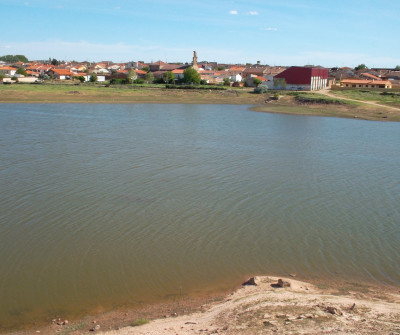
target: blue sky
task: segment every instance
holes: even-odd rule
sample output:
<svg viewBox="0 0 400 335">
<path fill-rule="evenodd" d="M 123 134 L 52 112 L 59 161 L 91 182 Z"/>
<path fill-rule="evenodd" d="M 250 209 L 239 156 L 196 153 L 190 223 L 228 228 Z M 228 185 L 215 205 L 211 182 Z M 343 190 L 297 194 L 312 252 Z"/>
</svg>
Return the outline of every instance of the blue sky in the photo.
<svg viewBox="0 0 400 335">
<path fill-rule="evenodd" d="M 393 67 L 400 64 L 400 0 L 377 1 L 373 0 L 296 0 L 205 0 L 201 1 L 181 0 L 18 0 L 0 0 L 1 25 L 0 42 L 0 55 L 11 54 L 24 54 L 30 59 L 43 59 L 54 58 L 67 60 L 92 61 L 110 60 L 116 62 L 139 60 L 147 62 L 160 60 L 170 62 L 190 62 L 193 50 L 197 51 L 199 60 L 216 61 L 220 63 L 254 63 L 260 60 L 262 64 L 277 65 L 290 65 L 355 66 L 363 62 L 370 67 Z"/>
</svg>

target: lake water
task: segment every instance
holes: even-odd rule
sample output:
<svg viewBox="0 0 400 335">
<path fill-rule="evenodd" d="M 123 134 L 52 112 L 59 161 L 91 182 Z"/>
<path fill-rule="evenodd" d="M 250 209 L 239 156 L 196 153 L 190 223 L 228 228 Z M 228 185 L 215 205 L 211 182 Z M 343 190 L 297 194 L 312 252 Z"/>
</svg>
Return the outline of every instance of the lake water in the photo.
<svg viewBox="0 0 400 335">
<path fill-rule="evenodd" d="M 197 294 L 231 288 L 249 274 L 268 274 L 285 275 L 295 273 L 304 278 L 349 279 L 400 285 L 400 123 L 371 122 L 358 120 L 256 113 L 248 110 L 248 106 L 220 105 L 184 105 L 0 104 L 0 327 L 7 328 L 38 320 L 48 320 L 56 315 L 65 316 L 83 315 L 97 309 L 105 310 L 119 306 L 159 300 L 178 294 Z"/>
</svg>

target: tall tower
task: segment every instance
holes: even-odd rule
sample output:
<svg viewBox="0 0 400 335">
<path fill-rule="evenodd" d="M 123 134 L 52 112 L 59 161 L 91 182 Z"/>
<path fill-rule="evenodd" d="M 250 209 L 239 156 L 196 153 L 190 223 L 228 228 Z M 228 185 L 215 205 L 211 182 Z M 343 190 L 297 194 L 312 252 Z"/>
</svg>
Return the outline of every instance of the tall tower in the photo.
<svg viewBox="0 0 400 335">
<path fill-rule="evenodd" d="M 196 70 L 198 70 L 197 59 L 197 52 L 195 51 L 193 51 L 193 58 L 192 67 Z"/>
</svg>

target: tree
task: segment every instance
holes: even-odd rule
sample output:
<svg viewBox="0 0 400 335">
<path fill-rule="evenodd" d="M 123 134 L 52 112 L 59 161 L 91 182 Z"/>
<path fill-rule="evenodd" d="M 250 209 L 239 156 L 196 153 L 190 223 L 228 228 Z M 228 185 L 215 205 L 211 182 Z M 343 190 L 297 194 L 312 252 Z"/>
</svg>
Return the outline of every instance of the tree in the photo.
<svg viewBox="0 0 400 335">
<path fill-rule="evenodd" d="M 173 83 L 175 79 L 175 75 L 170 71 L 167 72 L 163 74 L 163 79 L 165 83 L 170 84 L 168 83 Z"/>
<path fill-rule="evenodd" d="M 137 75 L 135 71 L 132 69 L 131 68 L 128 72 L 127 77 L 128 83 L 132 84 L 135 79 L 137 79 Z"/>
<path fill-rule="evenodd" d="M 2 61 L 4 61 L 8 63 L 14 63 L 19 61 L 24 63 L 28 63 L 29 62 L 27 58 L 23 55 L 4 55 L 6 56 L 1 56 L 0 59 Z"/>
<path fill-rule="evenodd" d="M 149 67 L 147 66 L 143 66 L 142 69 L 143 71 L 148 72 L 149 71 Z"/>
<path fill-rule="evenodd" d="M 153 73 L 149 72 L 145 75 L 145 81 L 148 83 L 152 83 L 154 81 L 154 77 Z"/>
<path fill-rule="evenodd" d="M 28 75 L 25 69 L 23 68 L 19 68 L 16 70 L 16 74 L 20 74 L 26 76 Z"/>
<path fill-rule="evenodd" d="M 262 80 L 258 78 L 254 78 L 253 80 L 254 86 L 255 84 L 257 88 L 261 83 L 262 85 Z"/>
<path fill-rule="evenodd" d="M 361 64 L 356 67 L 355 68 L 356 71 L 367 69 L 367 66 L 365 64 Z"/>
<path fill-rule="evenodd" d="M 92 75 L 91 75 L 89 80 L 91 81 L 89 82 L 97 82 L 98 78 L 96 73 L 92 73 Z"/>
<path fill-rule="evenodd" d="M 397 65 L 395 68 L 395 70 L 400 70 L 400 65 Z"/>
<path fill-rule="evenodd" d="M 85 77 L 83 76 L 77 76 L 76 79 L 78 79 L 82 84 L 85 80 Z"/>
<path fill-rule="evenodd" d="M 51 61 L 51 64 L 55 66 L 58 66 L 59 65 L 59 61 L 57 59 L 53 58 Z"/>
<path fill-rule="evenodd" d="M 183 82 L 187 83 L 200 84 L 201 77 L 197 71 L 191 67 L 189 67 L 185 69 L 183 75 L 184 75 L 183 80 Z"/>
<path fill-rule="evenodd" d="M 224 78 L 223 81 L 223 85 L 226 86 L 230 86 L 230 79 L 228 78 Z"/>
</svg>

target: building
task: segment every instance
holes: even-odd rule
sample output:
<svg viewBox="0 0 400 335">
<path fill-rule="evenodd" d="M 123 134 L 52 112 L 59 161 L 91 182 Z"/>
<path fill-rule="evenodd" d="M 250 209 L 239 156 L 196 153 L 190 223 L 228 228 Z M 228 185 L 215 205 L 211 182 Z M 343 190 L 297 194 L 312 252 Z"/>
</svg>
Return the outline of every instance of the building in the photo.
<svg viewBox="0 0 400 335">
<path fill-rule="evenodd" d="M 322 89 L 327 87 L 328 81 L 328 74 L 329 70 L 324 68 L 308 67 L 301 67 L 293 66 L 274 76 L 274 81 L 277 82 L 276 79 L 284 79 L 284 83 L 281 82 L 278 87 L 274 87 L 279 89 L 296 90 L 305 90 L 310 91 Z"/>
<path fill-rule="evenodd" d="M 4 67 L 0 67 L 0 73 L 4 75 L 13 76 L 14 76 L 17 70 L 17 69 L 12 67 L 6 66 L 2 66 Z"/>
<path fill-rule="evenodd" d="M 354 79 L 343 79 L 340 83 L 341 88 L 342 87 L 357 88 L 386 88 L 391 89 L 393 84 L 389 81 L 381 80 L 374 80 Z"/>
</svg>

